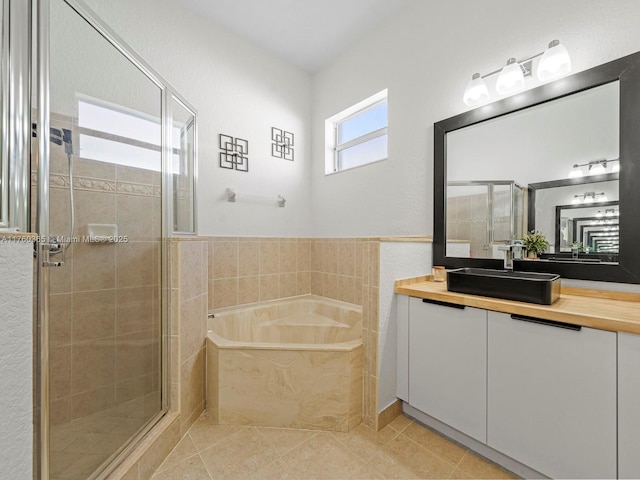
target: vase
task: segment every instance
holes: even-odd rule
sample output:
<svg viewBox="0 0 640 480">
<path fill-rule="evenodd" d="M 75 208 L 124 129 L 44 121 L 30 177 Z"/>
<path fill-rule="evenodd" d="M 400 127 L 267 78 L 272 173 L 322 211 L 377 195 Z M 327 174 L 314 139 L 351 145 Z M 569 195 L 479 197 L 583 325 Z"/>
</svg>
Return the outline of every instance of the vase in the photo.
<svg viewBox="0 0 640 480">
<path fill-rule="evenodd" d="M 537 252 L 533 251 L 528 251 L 527 256 L 528 259 L 538 259 Z"/>
</svg>

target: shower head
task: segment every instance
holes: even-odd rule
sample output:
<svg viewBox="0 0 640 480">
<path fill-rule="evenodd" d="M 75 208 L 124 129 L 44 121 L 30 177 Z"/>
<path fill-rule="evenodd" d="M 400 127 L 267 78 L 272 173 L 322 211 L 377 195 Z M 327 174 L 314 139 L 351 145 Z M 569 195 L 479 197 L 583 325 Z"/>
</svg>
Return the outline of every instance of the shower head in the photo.
<svg viewBox="0 0 640 480">
<path fill-rule="evenodd" d="M 61 130 L 54 128 L 50 128 L 50 140 L 51 142 L 56 144 L 57 145 L 62 145 L 63 141 L 63 134 Z"/>
<path fill-rule="evenodd" d="M 68 156 L 73 154 L 72 141 L 72 135 L 71 130 L 62 128 L 62 140 L 65 146 L 65 152 Z"/>
</svg>

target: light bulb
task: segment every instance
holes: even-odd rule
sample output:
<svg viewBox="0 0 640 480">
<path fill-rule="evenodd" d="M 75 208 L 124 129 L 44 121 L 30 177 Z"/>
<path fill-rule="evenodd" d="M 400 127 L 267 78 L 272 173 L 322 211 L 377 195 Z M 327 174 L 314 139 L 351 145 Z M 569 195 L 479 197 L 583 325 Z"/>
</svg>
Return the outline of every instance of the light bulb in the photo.
<svg viewBox="0 0 640 480">
<path fill-rule="evenodd" d="M 577 195 L 576 194 L 573 198 L 571 203 L 574 204 L 578 204 L 582 203 L 581 196 Z"/>
<path fill-rule="evenodd" d="M 607 195 L 603 193 L 604 194 L 601 194 L 599 199 L 597 200 L 600 202 L 607 202 L 608 200 L 608 199 Z"/>
<path fill-rule="evenodd" d="M 584 203 L 593 203 L 595 199 L 595 195 L 592 194 L 590 195 L 585 196 L 584 201 Z"/>
<path fill-rule="evenodd" d="M 616 173 L 620 172 L 620 165 L 619 161 L 614 161 L 611 167 L 611 171 L 612 173 Z"/>
<path fill-rule="evenodd" d="M 496 82 L 496 89 L 499 94 L 505 95 L 519 91 L 524 89 L 524 76 L 521 68 L 514 58 L 509 58 L 506 65 L 501 71 Z"/>
<path fill-rule="evenodd" d="M 545 82 L 557 78 L 570 72 L 571 70 L 571 60 L 567 50 L 564 46 L 560 44 L 558 40 L 553 40 L 543 54 L 538 64 L 537 74 L 538 80 Z"/>
<path fill-rule="evenodd" d="M 599 162 L 591 165 L 590 166 L 589 171 L 589 175 L 601 175 L 606 173 L 606 170 L 604 164 Z"/>
<path fill-rule="evenodd" d="M 570 171 L 568 175 L 568 178 L 578 178 L 583 177 L 583 173 L 578 164 L 575 164 Z"/>
<path fill-rule="evenodd" d="M 485 82 L 482 78 L 479 73 L 475 73 L 466 88 L 463 97 L 464 103 L 469 106 L 476 106 L 485 103 L 489 101 L 489 93 Z"/>
<path fill-rule="evenodd" d="M 601 218 L 603 215 L 602 211 L 597 211 L 596 216 L 597 218 Z"/>
</svg>

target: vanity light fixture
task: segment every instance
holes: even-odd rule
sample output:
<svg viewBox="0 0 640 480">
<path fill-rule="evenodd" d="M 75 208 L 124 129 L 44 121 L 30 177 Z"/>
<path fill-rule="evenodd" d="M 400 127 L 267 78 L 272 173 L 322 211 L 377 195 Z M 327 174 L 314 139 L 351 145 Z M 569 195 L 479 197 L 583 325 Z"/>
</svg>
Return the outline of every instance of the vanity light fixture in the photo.
<svg viewBox="0 0 640 480">
<path fill-rule="evenodd" d="M 524 89 L 524 74 L 519 64 L 514 57 L 508 59 L 505 67 L 501 70 L 496 83 L 496 89 L 499 94 L 505 95 L 517 92 Z"/>
<path fill-rule="evenodd" d="M 574 164 L 567 176 L 569 178 L 580 178 L 584 176 L 584 173 L 581 167 L 588 167 L 587 172 L 588 176 L 602 175 L 608 173 L 618 173 L 620 170 L 619 159 L 613 159 L 609 160 L 605 159 L 601 159 L 582 164 Z M 610 165 L 609 172 L 606 171 Z"/>
<path fill-rule="evenodd" d="M 557 78 L 570 72 L 571 68 L 571 60 L 565 47 L 557 40 L 553 40 L 545 51 L 519 61 L 512 57 L 508 59 L 506 65 L 502 68 L 483 75 L 479 73 L 474 73 L 464 92 L 463 99 L 464 103 L 469 106 L 476 106 L 486 103 L 490 100 L 489 92 L 484 79 L 495 74 L 499 74 L 496 84 L 496 91 L 501 95 L 508 95 L 523 90 L 525 86 L 524 77 L 532 75 L 532 63 L 534 58 L 541 57 L 537 67 L 537 76 L 539 80 L 545 82 Z"/>
<path fill-rule="evenodd" d="M 576 164 L 574 164 L 568 175 L 568 178 L 579 178 L 583 177 L 583 173 L 580 167 L 580 165 Z"/>
<path fill-rule="evenodd" d="M 476 106 L 485 103 L 489 101 L 489 94 L 488 89 L 484 80 L 479 73 L 474 73 L 471 80 L 465 90 L 463 99 L 465 104 L 472 106 Z"/>
<path fill-rule="evenodd" d="M 597 192 L 585 192 L 587 193 L 574 195 L 571 202 L 573 204 L 586 204 L 598 202 L 605 202 L 609 200 L 605 192 L 595 193 Z M 598 214 L 595 215 L 598 216 Z"/>
<path fill-rule="evenodd" d="M 537 72 L 537 76 L 540 81 L 544 82 L 555 79 L 570 72 L 571 70 L 571 60 L 567 50 L 558 40 L 552 40 L 543 54 L 539 62 Z"/>
</svg>

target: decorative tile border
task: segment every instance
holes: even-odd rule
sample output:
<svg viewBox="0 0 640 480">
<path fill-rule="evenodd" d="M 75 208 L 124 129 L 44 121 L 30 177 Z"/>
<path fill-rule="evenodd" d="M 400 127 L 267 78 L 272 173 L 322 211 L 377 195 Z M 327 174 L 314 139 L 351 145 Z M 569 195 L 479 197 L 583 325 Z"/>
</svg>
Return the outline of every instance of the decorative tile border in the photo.
<svg viewBox="0 0 640 480">
<path fill-rule="evenodd" d="M 159 186 L 145 184 L 98 179 L 89 177 L 74 177 L 74 190 L 89 191 L 100 193 L 106 193 L 153 197 L 161 197 L 161 187 Z M 68 189 L 70 185 L 69 176 L 58 174 L 50 174 L 50 188 Z M 37 186 L 37 173 L 32 172 L 31 177 L 31 185 Z"/>
</svg>

